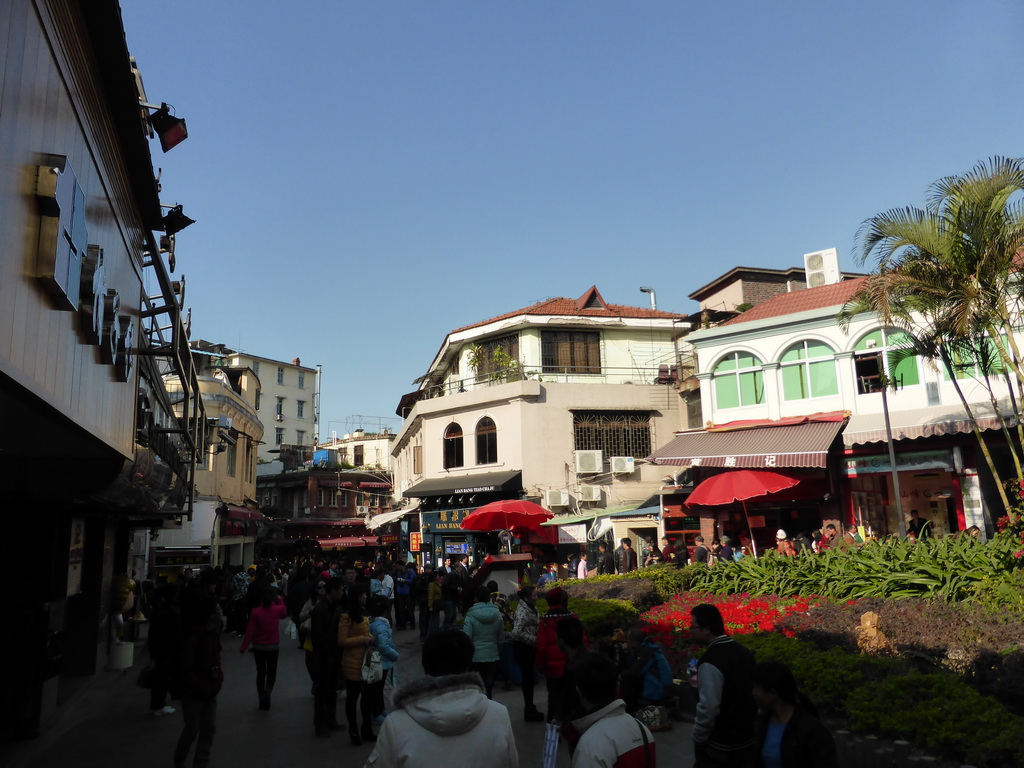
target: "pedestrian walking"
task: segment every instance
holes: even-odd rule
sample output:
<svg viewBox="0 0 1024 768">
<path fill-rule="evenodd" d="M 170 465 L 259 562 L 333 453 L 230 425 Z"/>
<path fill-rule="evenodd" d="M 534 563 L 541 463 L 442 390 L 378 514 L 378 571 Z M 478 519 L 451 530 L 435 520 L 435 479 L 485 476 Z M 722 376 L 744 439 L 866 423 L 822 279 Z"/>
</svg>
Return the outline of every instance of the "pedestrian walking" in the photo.
<svg viewBox="0 0 1024 768">
<path fill-rule="evenodd" d="M 261 591 L 262 595 L 261 602 L 251 610 L 245 636 L 238 651 L 244 654 L 251 644 L 256 666 L 256 684 L 260 710 L 269 710 L 271 706 L 271 695 L 276 679 L 279 654 L 279 631 L 280 621 L 287 618 L 287 607 L 283 598 L 270 586 L 264 586 Z"/>
<path fill-rule="evenodd" d="M 346 700 L 345 710 L 349 728 L 352 746 L 361 745 L 364 740 L 371 741 L 376 740 L 372 728 L 371 702 L 366 694 L 366 684 L 362 678 L 362 666 L 367 649 L 374 644 L 366 609 L 368 589 L 366 584 L 357 582 L 352 588 L 346 610 L 341 614 L 338 624 L 337 642 L 342 651 L 341 673 L 345 682 Z M 362 728 L 357 723 L 357 706 L 362 717 Z"/>
<path fill-rule="evenodd" d="M 223 626 L 223 614 L 214 596 L 199 594 L 187 609 L 189 627 L 183 640 L 177 671 L 184 725 L 173 755 L 175 768 L 184 768 L 194 743 L 193 768 L 204 768 L 208 765 L 216 728 L 217 697 L 223 685 L 220 636 Z"/>
<path fill-rule="evenodd" d="M 539 616 L 536 606 L 535 588 L 528 585 L 520 589 L 518 593 L 519 600 L 513 622 L 511 637 L 515 662 L 519 667 L 521 675 L 521 686 L 524 703 L 524 721 L 529 722 L 539 722 L 544 720 L 544 713 L 537 709 L 534 702 L 536 646 Z"/>
<path fill-rule="evenodd" d="M 493 688 L 500 659 L 500 651 L 504 641 L 504 620 L 498 606 L 491 602 L 490 590 L 485 586 L 479 586 L 475 593 L 475 601 L 466 614 L 462 630 L 473 640 L 474 650 L 471 668 L 480 674 L 485 686 L 485 692 L 488 699 L 493 698 Z"/>
<path fill-rule="evenodd" d="M 791 670 L 783 662 L 770 661 L 757 664 L 754 669 L 752 694 L 760 709 L 756 727 L 758 768 L 834 768 L 837 764 L 836 746 L 830 733 L 818 718 L 815 708 L 808 698 L 799 691 Z"/>
<path fill-rule="evenodd" d="M 380 680 L 367 685 L 366 693 L 375 722 L 382 722 L 385 712 L 384 690 L 387 683 L 393 683 L 395 664 L 399 657 L 399 653 L 394 645 L 392 628 L 387 617 L 389 607 L 387 599 L 379 595 L 367 601 L 367 611 L 371 618 L 369 627 L 376 650 L 380 653 L 383 674 Z"/>
</svg>

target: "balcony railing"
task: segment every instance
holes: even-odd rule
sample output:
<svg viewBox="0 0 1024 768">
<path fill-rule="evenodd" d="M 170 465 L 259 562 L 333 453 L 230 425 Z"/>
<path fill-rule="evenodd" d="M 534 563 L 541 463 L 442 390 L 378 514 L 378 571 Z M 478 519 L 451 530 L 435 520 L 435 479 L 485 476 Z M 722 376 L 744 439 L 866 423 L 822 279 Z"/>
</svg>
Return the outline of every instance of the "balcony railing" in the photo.
<svg viewBox="0 0 1024 768">
<path fill-rule="evenodd" d="M 679 381 L 677 366 L 663 364 L 644 368 L 636 367 L 614 367 L 606 366 L 595 372 L 589 366 L 572 371 L 560 366 L 557 370 L 544 370 L 518 367 L 494 371 L 451 380 L 430 386 L 425 391 L 424 398 L 436 398 L 523 380 L 558 383 L 660 385 L 671 386 Z"/>
</svg>

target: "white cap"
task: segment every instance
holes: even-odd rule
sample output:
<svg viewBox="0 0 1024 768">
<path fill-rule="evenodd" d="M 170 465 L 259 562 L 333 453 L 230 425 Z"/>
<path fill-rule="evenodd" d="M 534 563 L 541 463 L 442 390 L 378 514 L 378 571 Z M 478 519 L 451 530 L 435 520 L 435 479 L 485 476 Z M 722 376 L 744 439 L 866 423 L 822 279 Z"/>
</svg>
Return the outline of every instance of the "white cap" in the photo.
<svg viewBox="0 0 1024 768">
<path fill-rule="evenodd" d="M 786 539 L 787 538 L 787 534 L 786 533 L 783 529 L 779 529 L 776 534 L 776 538 L 780 540 Z"/>
</svg>

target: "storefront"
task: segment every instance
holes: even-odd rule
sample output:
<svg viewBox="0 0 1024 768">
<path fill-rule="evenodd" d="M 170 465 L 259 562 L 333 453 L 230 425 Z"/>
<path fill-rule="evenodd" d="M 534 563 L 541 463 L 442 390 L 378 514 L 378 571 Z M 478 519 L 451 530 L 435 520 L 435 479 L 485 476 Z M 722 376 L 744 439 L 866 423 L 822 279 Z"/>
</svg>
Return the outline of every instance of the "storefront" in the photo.
<svg viewBox="0 0 1024 768">
<path fill-rule="evenodd" d="M 980 513 L 980 503 L 971 505 L 969 514 L 964 498 L 980 500 L 980 488 L 975 470 L 958 472 L 957 467 L 962 465 L 961 448 L 955 447 L 911 451 L 897 450 L 896 465 L 901 500 L 897 506 L 891 463 L 887 452 L 869 453 L 845 457 L 845 470 L 848 486 L 847 502 L 848 518 L 864 530 L 879 534 L 892 534 L 900 531 L 899 513 L 907 520 L 915 511 L 929 524 L 932 535 L 940 536 L 962 530 L 973 524 L 985 529 Z"/>
</svg>

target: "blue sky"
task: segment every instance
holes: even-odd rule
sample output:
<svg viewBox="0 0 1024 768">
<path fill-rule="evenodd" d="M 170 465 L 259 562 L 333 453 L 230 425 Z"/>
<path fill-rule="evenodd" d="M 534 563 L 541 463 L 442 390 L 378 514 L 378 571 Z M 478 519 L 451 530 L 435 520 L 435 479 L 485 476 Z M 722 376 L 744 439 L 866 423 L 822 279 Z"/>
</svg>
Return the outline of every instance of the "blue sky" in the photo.
<svg viewBox="0 0 1024 768">
<path fill-rule="evenodd" d="M 581 0 L 300 0 L 296 2 L 182 0 L 172 4 L 122 0 L 128 47 L 139 63 L 150 101 L 172 103 L 188 123 L 190 138 L 165 156 L 152 144 L 166 203 L 181 203 L 196 223 L 177 237 L 177 263 L 187 277 L 186 303 L 193 308 L 193 335 L 264 356 L 323 365 L 322 434 L 391 425 L 399 398 L 423 374 L 447 331 L 554 296 L 577 297 L 595 283 L 609 302 L 648 307 L 639 285 L 655 287 L 659 309 L 690 313 L 698 308 L 687 294 L 735 266 L 798 267 L 805 252 L 836 246 L 842 268 L 855 271 L 854 238 L 863 219 L 892 207 L 921 203 L 928 183 L 996 154 L 1024 156 L 1024 106 L 1019 79 L 1024 68 L 1024 4 L 986 1 L 736 2 L 721 3 Z"/>
</svg>

